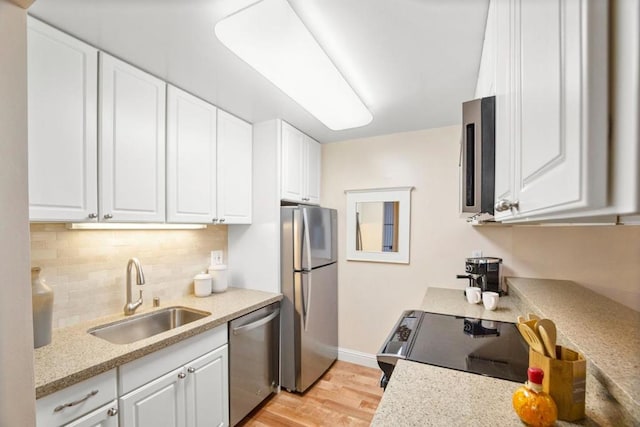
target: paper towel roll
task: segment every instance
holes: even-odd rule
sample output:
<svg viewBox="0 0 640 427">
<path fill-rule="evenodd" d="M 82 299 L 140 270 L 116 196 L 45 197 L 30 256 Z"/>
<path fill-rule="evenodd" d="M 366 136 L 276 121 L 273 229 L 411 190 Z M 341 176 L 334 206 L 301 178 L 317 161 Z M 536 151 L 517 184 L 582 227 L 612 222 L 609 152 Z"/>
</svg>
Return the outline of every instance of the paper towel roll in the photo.
<svg viewBox="0 0 640 427">
<path fill-rule="evenodd" d="M 212 289 L 214 293 L 224 292 L 228 288 L 227 266 L 224 264 L 220 264 L 218 265 L 213 265 L 209 267 L 208 272 L 212 277 Z"/>
</svg>

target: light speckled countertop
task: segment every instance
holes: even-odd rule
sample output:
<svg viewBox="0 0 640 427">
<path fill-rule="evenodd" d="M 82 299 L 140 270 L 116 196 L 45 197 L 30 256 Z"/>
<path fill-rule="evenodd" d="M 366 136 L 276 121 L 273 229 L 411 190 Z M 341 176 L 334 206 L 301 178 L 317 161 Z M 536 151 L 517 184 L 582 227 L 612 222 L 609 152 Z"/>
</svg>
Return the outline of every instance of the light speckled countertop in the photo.
<svg viewBox="0 0 640 427">
<path fill-rule="evenodd" d="M 511 406 L 511 396 L 520 384 L 512 382 L 408 361 L 399 360 L 372 422 L 373 427 L 392 426 L 448 426 L 453 425 L 476 426 L 522 426 Z M 510 278 L 510 295 L 500 299 L 499 309 L 492 311 L 485 310 L 482 304 L 472 305 L 467 303 L 459 289 L 427 288 L 421 309 L 426 311 L 492 320 L 515 322 L 518 315 L 531 312 L 557 320 L 562 318 L 548 311 L 541 311 L 534 301 L 540 301 L 535 297 L 520 299 L 523 294 L 530 295 L 527 286 L 535 286 L 537 280 L 517 279 L 526 281 L 525 285 Z M 558 422 L 558 426 L 584 425 L 589 426 L 615 426 L 638 425 L 629 415 L 630 411 L 613 400 L 605 388 L 589 371 L 587 379 L 586 404 L 586 418 L 578 423 Z M 546 288 L 546 298 L 558 299 L 558 295 Z M 606 338 L 601 338 L 600 345 L 607 345 Z M 568 344 L 582 353 L 582 348 Z M 554 303 L 562 306 L 561 299 Z M 630 367 L 628 372 L 637 372 Z M 559 329 L 564 322 L 560 320 Z"/>
<path fill-rule="evenodd" d="M 588 372 L 595 376 L 605 386 L 608 391 L 631 415 L 640 424 L 640 313 L 588 289 L 566 280 L 549 280 L 518 278 L 508 278 L 510 293 L 515 296 L 525 309 L 543 317 L 551 318 L 557 325 L 560 343 L 578 351 L 584 355 L 588 363 Z"/>
<path fill-rule="evenodd" d="M 495 311 L 486 310 L 482 303 L 476 304 L 471 304 L 467 303 L 462 290 L 432 287 L 429 287 L 425 293 L 420 309 L 428 312 L 461 316 L 472 318 L 510 322 L 517 322 L 517 316 L 521 314 L 517 303 L 513 297 L 509 296 L 500 297 L 498 306 Z"/>
<path fill-rule="evenodd" d="M 211 315 L 175 329 L 129 344 L 120 345 L 112 344 L 85 332 L 90 328 L 124 319 L 123 314 L 109 316 L 53 331 L 51 343 L 35 350 L 35 376 L 36 398 L 42 397 L 91 377 L 215 327 L 257 309 L 282 299 L 282 294 L 234 288 L 229 288 L 227 291 L 202 298 L 198 298 L 192 295 L 169 301 L 162 301 L 161 307 L 137 312 L 137 314 L 147 313 L 171 306 L 183 306 L 211 312 Z"/>
<path fill-rule="evenodd" d="M 512 407 L 512 393 L 521 385 L 514 382 L 408 361 L 399 360 L 372 422 L 372 427 L 451 426 L 480 427 L 511 426 L 523 426 Z M 598 386 L 597 381 L 588 379 L 587 386 L 586 418 L 580 422 L 574 423 L 559 421 L 558 426 L 627 426 L 635 425 L 608 401 L 605 393 Z"/>
</svg>

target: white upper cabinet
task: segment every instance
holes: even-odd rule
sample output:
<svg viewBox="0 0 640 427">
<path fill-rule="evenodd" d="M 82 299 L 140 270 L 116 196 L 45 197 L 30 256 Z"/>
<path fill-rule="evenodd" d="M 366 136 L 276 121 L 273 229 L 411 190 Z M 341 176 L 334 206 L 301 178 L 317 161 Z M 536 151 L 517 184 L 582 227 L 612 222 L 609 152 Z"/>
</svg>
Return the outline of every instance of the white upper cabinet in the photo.
<svg viewBox="0 0 640 427">
<path fill-rule="evenodd" d="M 285 122 L 281 122 L 281 199 L 287 201 L 310 204 L 320 204 L 320 198 L 321 149 L 320 144 Z"/>
<path fill-rule="evenodd" d="M 250 224 L 252 217 L 252 125 L 218 109 L 217 129 L 217 222 L 227 224 Z"/>
<path fill-rule="evenodd" d="M 80 221 L 95 220 L 97 213 L 97 69 L 98 54 L 96 49 L 28 16 L 28 148 L 30 221 Z"/>
<path fill-rule="evenodd" d="M 169 84 L 167 93 L 167 222 L 186 223 L 211 223 L 217 216 L 216 197 L 216 118 L 217 108 Z"/>
<path fill-rule="evenodd" d="M 281 123 L 281 136 L 282 140 L 281 147 L 282 152 L 281 159 L 281 198 L 285 200 L 298 201 L 302 203 L 304 195 L 304 172 L 305 168 L 304 153 L 304 135 L 296 129 L 284 122 Z"/>
<path fill-rule="evenodd" d="M 548 219 L 564 215 L 575 215 L 604 207 L 607 202 L 608 133 L 607 42 L 608 15 L 606 2 L 583 2 L 576 0 L 495 0 L 492 9 L 494 30 L 496 114 L 496 202 L 510 207 L 496 212 L 496 220 Z"/>
<path fill-rule="evenodd" d="M 100 177 L 99 181 L 100 199 L 100 220 L 110 221 L 165 222 L 165 104 L 166 86 L 164 82 L 132 66 L 101 52 L 100 57 L 100 77 L 99 81 L 100 95 Z"/>
<path fill-rule="evenodd" d="M 494 61 L 485 63 L 492 70 L 491 74 L 495 79 L 495 83 L 489 85 L 496 91 L 484 94 L 482 96 L 496 95 L 495 158 L 495 200 L 516 200 L 515 191 L 515 174 L 514 169 L 515 163 L 514 152 L 515 114 L 515 94 L 510 85 L 512 72 L 515 62 L 510 60 L 514 55 L 515 42 L 513 27 L 510 23 L 513 10 L 513 2 L 505 1 L 493 1 L 490 6 L 490 16 L 488 16 L 487 36 L 484 47 L 487 53 L 483 52 L 483 57 L 488 56 Z M 490 36 L 496 53 L 490 55 L 491 45 L 486 44 Z M 492 23 L 493 27 L 488 26 Z"/>
<path fill-rule="evenodd" d="M 306 203 L 315 204 L 320 204 L 320 187 L 321 165 L 321 148 L 318 142 L 305 135 L 305 147 L 307 151 L 306 160 L 306 168 L 307 172 L 304 177 L 306 179 L 306 183 L 305 187 L 307 191 L 306 197 L 307 199 Z"/>
</svg>

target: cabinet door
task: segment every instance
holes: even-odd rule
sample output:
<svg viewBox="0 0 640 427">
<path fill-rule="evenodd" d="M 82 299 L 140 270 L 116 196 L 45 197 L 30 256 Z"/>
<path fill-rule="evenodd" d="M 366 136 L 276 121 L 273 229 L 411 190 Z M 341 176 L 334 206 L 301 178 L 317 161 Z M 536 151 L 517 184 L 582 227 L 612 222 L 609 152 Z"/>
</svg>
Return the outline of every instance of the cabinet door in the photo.
<svg viewBox="0 0 640 427">
<path fill-rule="evenodd" d="M 118 416 L 117 401 L 114 401 L 80 418 L 70 423 L 65 425 L 65 427 L 118 427 Z"/>
<path fill-rule="evenodd" d="M 250 224 L 252 208 L 252 126 L 245 122 L 223 111 L 218 110 L 218 136 L 217 140 L 218 148 L 217 173 L 217 218 L 220 223 L 235 224 Z"/>
<path fill-rule="evenodd" d="M 500 0 L 495 2 L 496 16 L 496 102 L 496 201 L 518 202 L 518 208 L 496 213 L 496 220 L 553 219 L 601 208 L 607 204 L 608 142 L 608 113 L 607 2 L 587 2 L 576 0 Z"/>
<path fill-rule="evenodd" d="M 28 16 L 28 145 L 30 221 L 83 221 L 95 218 L 97 214 L 97 92 L 98 54 L 96 49 Z"/>
<path fill-rule="evenodd" d="M 158 79 L 140 70 L 101 52 L 100 57 L 100 167 L 99 189 L 100 193 L 100 220 L 147 222 L 165 222 L 165 83 Z"/>
<path fill-rule="evenodd" d="M 304 136 L 301 132 L 282 121 L 281 130 L 281 199 L 297 202 L 302 202 L 305 195 L 304 185 L 305 151 Z"/>
<path fill-rule="evenodd" d="M 520 215 L 541 214 L 602 207 L 606 204 L 607 160 L 607 54 L 593 54 L 598 46 L 606 53 L 606 33 L 607 23 L 606 2 L 583 2 L 576 0 L 522 0 L 520 4 L 520 66 L 516 80 L 519 108 L 517 120 L 519 145 L 517 154 L 516 189 L 518 193 Z"/>
<path fill-rule="evenodd" d="M 306 153 L 305 160 L 306 166 L 305 181 L 305 193 L 302 200 L 310 204 L 320 204 L 320 187 L 321 165 L 321 147 L 319 143 L 305 135 L 304 137 Z"/>
<path fill-rule="evenodd" d="M 187 427 L 202 427 L 229 426 L 228 364 L 228 346 L 225 345 L 195 360 L 187 365 L 186 392 L 186 403 Z"/>
<path fill-rule="evenodd" d="M 188 223 L 207 223 L 212 221 L 216 214 L 216 107 L 172 86 L 168 86 L 167 95 L 167 222 Z"/>
<path fill-rule="evenodd" d="M 514 1 L 510 0 L 500 0 L 492 2 L 492 11 L 495 17 L 491 21 L 495 27 L 495 66 L 496 125 L 495 146 L 495 200 L 517 200 L 515 193 L 515 146 L 514 142 L 515 134 L 515 93 L 512 83 L 512 77 L 518 64 L 514 59 L 515 55 Z M 508 210 L 501 212 L 495 211 L 495 220 L 501 220 L 512 216 L 512 212 Z"/>
<path fill-rule="evenodd" d="M 184 369 L 179 368 L 127 394 L 119 399 L 120 415 L 120 427 L 185 427 L 185 406 Z"/>
</svg>

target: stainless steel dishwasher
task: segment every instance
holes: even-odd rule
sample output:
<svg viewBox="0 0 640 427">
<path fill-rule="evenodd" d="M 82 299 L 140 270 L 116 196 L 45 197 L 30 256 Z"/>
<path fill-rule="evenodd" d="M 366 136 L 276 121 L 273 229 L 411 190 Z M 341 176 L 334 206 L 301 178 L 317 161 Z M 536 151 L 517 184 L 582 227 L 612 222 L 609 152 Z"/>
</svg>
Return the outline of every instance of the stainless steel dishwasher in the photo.
<svg viewBox="0 0 640 427">
<path fill-rule="evenodd" d="M 277 391 L 279 380 L 279 352 L 280 302 L 259 309 L 234 320 L 229 323 L 229 353 L 230 425 L 233 426 L 239 422 L 273 392 Z"/>
</svg>

